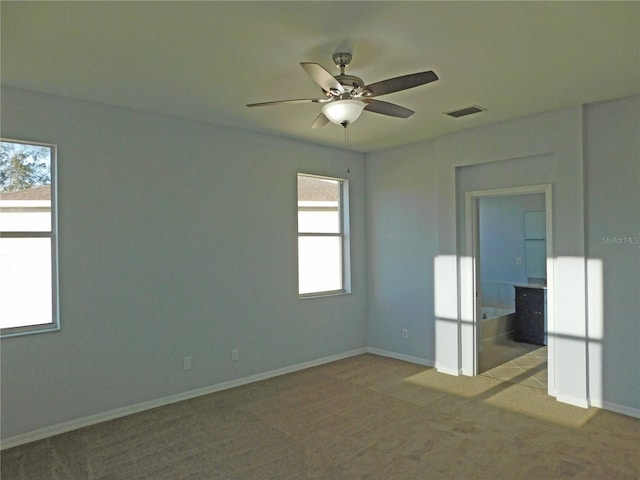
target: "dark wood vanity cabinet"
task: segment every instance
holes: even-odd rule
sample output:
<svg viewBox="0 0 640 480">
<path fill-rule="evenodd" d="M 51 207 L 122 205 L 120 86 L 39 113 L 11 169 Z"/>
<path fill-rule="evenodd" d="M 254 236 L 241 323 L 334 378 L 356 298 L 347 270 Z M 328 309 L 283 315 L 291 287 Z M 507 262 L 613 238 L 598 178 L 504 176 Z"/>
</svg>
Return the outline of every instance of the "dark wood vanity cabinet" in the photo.
<svg viewBox="0 0 640 480">
<path fill-rule="evenodd" d="M 546 290 L 541 287 L 536 287 L 519 286 L 515 285 L 515 316 L 514 337 L 517 342 L 521 342 L 542 345 L 546 345 L 545 331 L 546 323 L 545 319 L 546 315 Z"/>
</svg>

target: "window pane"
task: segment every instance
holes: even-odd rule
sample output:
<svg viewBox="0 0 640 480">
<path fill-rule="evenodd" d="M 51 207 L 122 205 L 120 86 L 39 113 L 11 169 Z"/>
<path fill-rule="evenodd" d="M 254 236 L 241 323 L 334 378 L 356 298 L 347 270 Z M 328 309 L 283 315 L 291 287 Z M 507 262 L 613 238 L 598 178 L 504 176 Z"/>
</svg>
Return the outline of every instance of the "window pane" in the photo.
<svg viewBox="0 0 640 480">
<path fill-rule="evenodd" d="M 333 210 L 323 210 L 310 208 L 298 209 L 298 229 L 300 233 L 340 233 L 340 219 L 337 207 L 333 207 Z"/>
<path fill-rule="evenodd" d="M 0 238 L 0 295 L 2 307 L 0 318 L 0 327 L 4 328 L 46 324 L 52 322 L 51 246 L 52 239 L 48 238 Z"/>
<path fill-rule="evenodd" d="M 0 230 L 6 232 L 51 232 L 51 204 L 50 200 L 33 200 L 29 199 L 21 200 L 8 200 L 7 197 L 12 197 L 11 193 L 7 195 L 0 193 Z M 41 187 L 41 189 L 47 188 L 47 193 L 50 193 L 50 187 Z M 29 191 L 23 191 L 22 193 L 34 193 Z"/>
<path fill-rule="evenodd" d="M 342 274 L 342 239 L 338 237 L 298 237 L 299 293 L 304 294 L 327 291 L 334 291 L 343 289 Z"/>
<path fill-rule="evenodd" d="M 0 231 L 11 232 L 21 231 L 25 232 L 29 231 L 50 232 L 52 227 L 51 212 L 51 171 L 52 151 L 51 147 L 3 141 L 0 144 Z"/>
<path fill-rule="evenodd" d="M 335 180 L 318 178 L 298 175 L 298 232 L 303 233 L 341 233 L 341 224 L 339 206 L 341 181 Z"/>
</svg>

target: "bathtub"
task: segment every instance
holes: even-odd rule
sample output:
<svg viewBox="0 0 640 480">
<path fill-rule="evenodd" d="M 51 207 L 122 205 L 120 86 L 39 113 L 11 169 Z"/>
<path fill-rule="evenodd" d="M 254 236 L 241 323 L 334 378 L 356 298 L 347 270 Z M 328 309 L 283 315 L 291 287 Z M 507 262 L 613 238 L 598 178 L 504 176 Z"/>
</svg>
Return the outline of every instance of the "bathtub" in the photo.
<svg viewBox="0 0 640 480">
<path fill-rule="evenodd" d="M 480 337 L 481 341 L 493 341 L 510 338 L 512 335 L 515 312 L 513 309 L 501 308 L 489 306 L 482 306 L 482 316 L 479 325 L 481 332 Z"/>
<path fill-rule="evenodd" d="M 481 319 L 477 321 L 478 372 L 483 372 L 513 359 L 513 352 L 512 343 L 514 335 L 515 317 L 515 309 L 499 308 L 489 306 L 483 307 L 482 312 Z"/>
<path fill-rule="evenodd" d="M 482 320 L 484 321 L 509 315 L 515 313 L 513 309 L 509 309 L 489 306 L 482 306 Z"/>
</svg>

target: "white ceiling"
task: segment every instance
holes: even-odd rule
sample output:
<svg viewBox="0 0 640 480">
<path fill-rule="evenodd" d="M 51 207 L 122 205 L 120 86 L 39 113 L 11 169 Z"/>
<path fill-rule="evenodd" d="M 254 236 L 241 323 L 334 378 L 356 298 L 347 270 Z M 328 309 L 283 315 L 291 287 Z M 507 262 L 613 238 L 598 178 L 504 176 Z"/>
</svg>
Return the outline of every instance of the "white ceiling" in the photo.
<svg viewBox="0 0 640 480">
<path fill-rule="evenodd" d="M 417 111 L 410 119 L 399 119 L 366 112 L 349 129 L 349 148 L 365 152 L 411 143 L 463 129 L 563 107 L 640 93 L 640 2 L 222 2 L 0 2 L 1 13 L 1 84 L 285 136 L 315 143 L 344 147 L 344 129 L 332 124 L 313 130 L 309 127 L 321 108 L 316 104 L 246 108 L 246 103 L 321 96 L 321 91 L 300 66 L 300 61 L 316 62 L 337 75 L 330 56 L 337 51 L 353 52 L 353 62 L 346 71 L 371 83 L 391 77 L 427 70 L 436 71 L 440 81 L 380 98 Z M 487 108 L 486 112 L 455 120 L 442 113 L 475 104 Z"/>
</svg>

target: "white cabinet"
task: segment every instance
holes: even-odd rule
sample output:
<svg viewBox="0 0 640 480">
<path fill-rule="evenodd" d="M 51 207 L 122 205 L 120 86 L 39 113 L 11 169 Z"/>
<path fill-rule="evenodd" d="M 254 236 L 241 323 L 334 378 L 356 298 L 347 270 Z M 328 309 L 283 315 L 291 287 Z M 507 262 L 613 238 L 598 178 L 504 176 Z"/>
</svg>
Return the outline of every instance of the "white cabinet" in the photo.
<svg viewBox="0 0 640 480">
<path fill-rule="evenodd" d="M 526 273 L 527 277 L 533 279 L 546 279 L 546 215 L 544 211 L 525 212 L 525 245 Z"/>
</svg>

